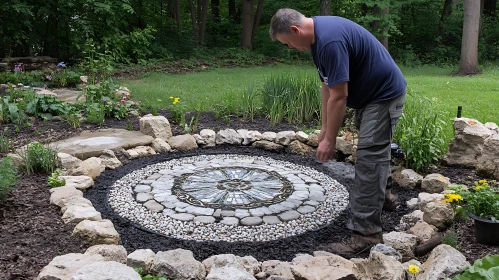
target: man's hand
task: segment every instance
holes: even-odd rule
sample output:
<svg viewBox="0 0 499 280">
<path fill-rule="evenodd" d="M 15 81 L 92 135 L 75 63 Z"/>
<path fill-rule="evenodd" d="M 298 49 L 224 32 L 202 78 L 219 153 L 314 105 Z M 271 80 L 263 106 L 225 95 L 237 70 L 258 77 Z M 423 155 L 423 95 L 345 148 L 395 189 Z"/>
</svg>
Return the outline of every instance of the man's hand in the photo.
<svg viewBox="0 0 499 280">
<path fill-rule="evenodd" d="M 331 141 L 327 138 L 324 138 L 319 144 L 316 155 L 318 160 L 322 162 L 326 162 L 333 159 L 334 158 L 335 150 L 335 141 Z"/>
</svg>

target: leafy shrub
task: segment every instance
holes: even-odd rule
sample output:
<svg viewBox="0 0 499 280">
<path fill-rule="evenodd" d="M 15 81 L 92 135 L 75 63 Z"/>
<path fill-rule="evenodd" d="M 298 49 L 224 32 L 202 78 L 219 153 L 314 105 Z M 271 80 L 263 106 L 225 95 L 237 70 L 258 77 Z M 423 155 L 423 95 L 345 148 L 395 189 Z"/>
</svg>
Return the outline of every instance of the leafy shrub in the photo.
<svg viewBox="0 0 499 280">
<path fill-rule="evenodd" d="M 458 249 L 458 236 L 456 232 L 451 230 L 448 230 L 444 235 L 442 238 L 442 244 L 445 244 L 450 246 L 456 249 Z"/>
<path fill-rule="evenodd" d="M 40 117 L 47 120 L 51 120 L 53 116 L 59 116 L 64 115 L 67 110 L 67 108 L 63 101 L 58 100 L 55 96 L 47 95 L 37 95 L 33 100 L 29 102 L 26 108 L 26 112 L 30 115 L 37 117 Z"/>
<path fill-rule="evenodd" d="M 0 101 L 0 122 L 4 122 L 6 123 L 11 122 L 19 125 L 23 123 L 27 120 L 27 116 L 26 115 L 20 107 L 19 104 L 14 101 L 11 96 L 4 96 Z"/>
<path fill-rule="evenodd" d="M 453 206 L 460 205 L 461 207 L 459 211 L 464 215 L 471 213 L 479 217 L 496 221 L 499 220 L 499 191 L 497 188 L 490 186 L 486 180 L 481 180 L 476 182 L 474 187 L 468 189 L 467 187 L 459 185 L 459 186 L 446 187 L 456 192 L 453 194 L 445 194 L 445 201 L 455 205 Z"/>
<path fill-rule="evenodd" d="M 17 85 L 18 84 L 22 84 L 26 86 L 41 86 L 46 85 L 51 88 L 56 87 L 73 87 L 77 85 L 80 81 L 81 73 L 75 71 L 58 68 L 54 70 L 49 69 L 47 70 L 37 70 L 29 72 L 0 72 L 0 82 L 5 84 L 9 83 Z"/>
<path fill-rule="evenodd" d="M 57 161 L 57 152 L 51 148 L 45 146 L 40 143 L 34 142 L 35 143 L 28 144 L 26 148 L 20 150 L 18 153 L 23 159 L 25 163 L 26 172 L 29 174 L 38 173 L 38 172 L 48 174 L 52 173 L 56 169 Z"/>
<path fill-rule="evenodd" d="M 87 115 L 85 121 L 87 122 L 96 124 L 100 126 L 104 123 L 105 119 L 105 113 L 104 104 L 94 103 L 89 105 L 87 108 Z"/>
<path fill-rule="evenodd" d="M 437 162 L 446 151 L 447 145 L 445 138 L 445 123 L 443 116 L 435 105 L 429 99 L 409 93 L 406 98 L 404 109 L 396 129 L 394 137 L 394 141 L 399 144 L 405 155 L 405 166 L 416 171 L 425 170 L 432 163 Z"/>
<path fill-rule="evenodd" d="M 13 190 L 13 186 L 17 184 L 18 180 L 17 179 L 17 171 L 15 166 L 14 165 L 12 158 L 8 157 L 6 157 L 1 160 L 0 161 L 0 201 L 4 200 L 9 192 Z"/>
<path fill-rule="evenodd" d="M 467 280 L 471 279 L 476 280 L 488 280 L 499 279 L 499 255 L 493 255 L 491 256 L 487 256 L 481 259 L 476 260 L 473 265 L 466 268 L 464 272 L 452 278 L 452 280 Z M 446 280 L 451 280 L 450 278 L 446 278 Z"/>
<path fill-rule="evenodd" d="M 61 171 L 59 170 L 57 170 L 51 174 L 48 178 L 48 186 L 52 188 L 64 186 L 66 183 L 65 179 L 61 178 L 63 179 L 58 178 L 61 176 Z"/>
<path fill-rule="evenodd" d="M 263 111 L 268 114 L 272 124 L 277 124 L 285 119 L 291 123 L 307 123 L 318 122 L 320 118 L 321 108 L 321 102 L 320 87 L 318 86 L 317 75 L 305 74 L 289 75 L 271 76 L 265 81 L 262 91 L 263 103 Z"/>
</svg>

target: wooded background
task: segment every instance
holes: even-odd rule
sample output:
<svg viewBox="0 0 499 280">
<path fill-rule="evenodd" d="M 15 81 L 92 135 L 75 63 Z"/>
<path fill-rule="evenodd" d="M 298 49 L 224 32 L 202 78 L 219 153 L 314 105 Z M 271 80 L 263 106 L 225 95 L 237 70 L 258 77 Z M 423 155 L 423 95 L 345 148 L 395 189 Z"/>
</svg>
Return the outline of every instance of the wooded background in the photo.
<svg viewBox="0 0 499 280">
<path fill-rule="evenodd" d="M 91 45 L 101 51 L 110 53 L 117 62 L 131 63 L 142 62 L 152 59 L 168 59 L 189 58 L 201 51 L 215 55 L 241 47 L 266 56 L 292 59 L 295 54 L 269 39 L 268 30 L 271 17 L 280 8 L 287 7 L 297 9 L 307 16 L 320 15 L 335 15 L 345 17 L 360 23 L 375 34 L 399 63 L 414 65 L 429 63 L 451 64 L 460 61 L 472 65 L 488 61 L 497 61 L 499 57 L 499 24 L 497 0 L 293 0 L 289 1 L 273 0 L 43 0 L 4 0 L 0 6 L 0 57 L 43 55 L 56 57 L 61 61 L 76 61 L 84 55 L 85 48 Z"/>
</svg>

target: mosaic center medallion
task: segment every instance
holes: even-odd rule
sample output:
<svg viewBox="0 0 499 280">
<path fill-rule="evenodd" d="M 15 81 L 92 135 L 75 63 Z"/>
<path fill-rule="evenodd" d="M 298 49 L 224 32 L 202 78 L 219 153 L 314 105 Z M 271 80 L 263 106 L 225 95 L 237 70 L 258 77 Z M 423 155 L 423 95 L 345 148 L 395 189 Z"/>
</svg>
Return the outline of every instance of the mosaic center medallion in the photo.
<svg viewBox="0 0 499 280">
<path fill-rule="evenodd" d="M 210 168 L 201 170 L 192 174 L 184 174 L 177 179 L 172 190 L 177 196 L 181 200 L 193 205 L 223 209 L 234 209 L 241 208 L 246 209 L 275 204 L 284 201 L 294 191 L 291 182 L 274 171 L 268 171 L 256 168 L 240 167 L 220 167 L 218 168 Z"/>
<path fill-rule="evenodd" d="M 135 170 L 117 180 L 110 186 L 108 194 L 108 204 L 116 214 L 143 228 L 168 237 L 188 240 L 237 242 L 242 241 L 268 241 L 298 235 L 312 230 L 316 230 L 333 222 L 348 205 L 348 193 L 346 188 L 328 175 L 310 167 L 268 157 L 231 154 L 218 154 L 214 155 L 202 155 L 172 159 Z"/>
</svg>

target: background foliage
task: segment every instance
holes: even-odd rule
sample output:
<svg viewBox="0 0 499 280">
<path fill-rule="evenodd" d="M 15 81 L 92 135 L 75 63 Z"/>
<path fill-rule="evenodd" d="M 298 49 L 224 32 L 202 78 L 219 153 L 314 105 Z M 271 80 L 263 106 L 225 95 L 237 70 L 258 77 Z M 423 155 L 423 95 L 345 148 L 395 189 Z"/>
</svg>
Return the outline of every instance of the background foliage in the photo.
<svg viewBox="0 0 499 280">
<path fill-rule="evenodd" d="M 142 63 L 151 58 L 170 59 L 187 58 L 199 55 L 206 57 L 214 56 L 226 49 L 236 47 L 242 43 L 241 38 L 243 31 L 243 0 L 237 0 L 73 0 L 9 0 L 0 5 L 0 57 L 10 57 L 36 55 L 45 55 L 56 57 L 60 60 L 75 63 L 84 56 L 87 43 L 91 38 L 97 51 L 102 54 L 106 50 L 115 62 L 130 63 Z M 349 18 L 365 26 L 381 40 L 387 38 L 389 49 L 394 58 L 406 64 L 438 63 L 443 64 L 454 63 L 459 61 L 463 21 L 463 0 L 430 1 L 426 0 L 332 0 L 330 14 Z M 254 52 L 268 56 L 291 59 L 304 56 L 271 41 L 268 35 L 268 24 L 276 10 L 283 7 L 295 8 L 308 16 L 320 15 L 319 0 L 297 1 L 265 0 L 260 14 L 256 13 L 258 1 L 251 1 L 254 17 L 260 17 L 250 28 L 254 36 L 250 47 Z M 479 49 L 480 61 L 497 61 L 499 54 L 499 23 L 496 0 L 484 0 Z M 209 3 L 205 21 L 200 8 L 205 2 Z M 203 22 L 205 32 L 200 39 Z"/>
</svg>

